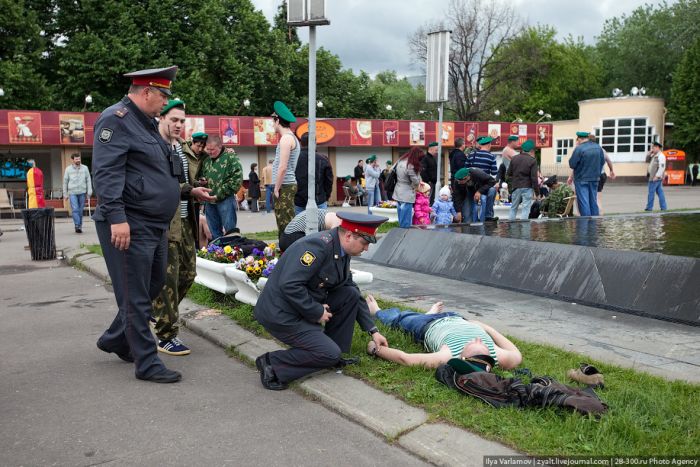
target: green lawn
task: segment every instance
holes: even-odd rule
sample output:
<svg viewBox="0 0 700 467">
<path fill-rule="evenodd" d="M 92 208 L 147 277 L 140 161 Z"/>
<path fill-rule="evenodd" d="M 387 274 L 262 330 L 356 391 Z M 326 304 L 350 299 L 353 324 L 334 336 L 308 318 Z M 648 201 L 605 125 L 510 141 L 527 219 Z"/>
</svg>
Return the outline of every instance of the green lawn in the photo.
<svg viewBox="0 0 700 467">
<path fill-rule="evenodd" d="M 103 256 L 102 250 L 100 245 L 98 244 L 85 244 L 81 243 L 81 248 L 84 248 L 90 252 L 90 253 L 100 255 L 98 256 Z"/>
<path fill-rule="evenodd" d="M 486 438 L 498 441 L 533 455 L 639 455 L 652 456 L 671 455 L 700 456 L 700 386 L 679 382 L 670 382 L 661 378 L 593 360 L 575 353 L 513 339 L 524 354 L 523 367 L 530 368 L 535 375 L 549 375 L 565 383 L 565 371 L 584 361 L 595 364 L 606 377 L 606 389 L 598 392 L 610 407 L 608 413 L 599 419 L 555 409 L 494 409 L 479 401 L 454 392 L 436 381 L 432 370 L 404 367 L 370 357 L 365 353 L 368 336 L 357 328 L 353 342 L 352 354 L 361 356 L 360 364 L 345 368 L 345 373 L 361 379 L 378 388 L 428 412 L 431 420 L 439 420 L 465 428 Z M 270 337 L 253 318 L 251 306 L 239 303 L 232 298 L 195 285 L 190 292 L 190 298 L 201 304 L 220 309 L 228 316 L 258 335 Z M 421 347 L 414 343 L 403 333 L 378 325 L 392 346 L 411 352 L 423 351 Z M 378 299 L 383 308 L 398 305 Z"/>
</svg>

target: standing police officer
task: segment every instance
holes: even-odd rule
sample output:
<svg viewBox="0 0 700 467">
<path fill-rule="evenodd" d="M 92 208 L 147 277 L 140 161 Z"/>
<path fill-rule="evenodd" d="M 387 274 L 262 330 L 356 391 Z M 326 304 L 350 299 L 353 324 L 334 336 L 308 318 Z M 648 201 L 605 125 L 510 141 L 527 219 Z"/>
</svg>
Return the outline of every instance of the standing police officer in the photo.
<svg viewBox="0 0 700 467">
<path fill-rule="evenodd" d="M 155 118 L 167 103 L 171 84 L 177 71 L 177 67 L 143 70 L 123 75 L 133 80 L 127 95 L 119 102 L 103 111 L 94 126 L 93 165 L 93 176 L 98 202 L 94 217 L 96 229 L 110 276 L 119 310 L 111 325 L 97 341 L 98 348 L 109 353 L 114 353 L 122 360 L 135 363 L 135 374 L 138 379 L 161 383 L 177 382 L 182 378 L 179 372 L 167 369 L 158 356 L 155 342 L 148 325 L 152 310 L 151 303 L 158 295 L 164 284 L 167 258 L 167 228 L 179 204 L 180 192 L 178 180 L 182 173 L 182 163 L 160 136 Z"/>
<path fill-rule="evenodd" d="M 388 218 L 371 215 L 339 212 L 340 227 L 310 235 L 296 241 L 283 254 L 255 306 L 254 317 L 274 336 L 291 348 L 258 356 L 256 363 L 264 387 L 271 390 L 287 389 L 288 383 L 321 369 L 344 363 L 355 363 L 350 359 L 341 359 L 341 353 L 350 351 L 355 320 L 361 328 L 369 333 L 377 346 L 388 346 L 387 341 L 377 330 L 369 313 L 367 302 L 363 299 L 350 271 L 350 257 L 359 255 L 366 251 L 370 243 L 376 243 L 375 233 L 378 226 Z"/>
</svg>

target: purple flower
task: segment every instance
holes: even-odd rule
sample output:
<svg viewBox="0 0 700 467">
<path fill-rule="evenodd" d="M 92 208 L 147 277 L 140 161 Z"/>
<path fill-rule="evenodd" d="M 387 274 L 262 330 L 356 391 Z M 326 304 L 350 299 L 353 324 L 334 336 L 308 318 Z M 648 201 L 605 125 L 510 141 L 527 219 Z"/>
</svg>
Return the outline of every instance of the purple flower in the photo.
<svg viewBox="0 0 700 467">
<path fill-rule="evenodd" d="M 255 248 L 253 248 L 251 254 L 254 256 L 259 256 L 261 255 L 261 251 L 259 249 Z"/>
</svg>

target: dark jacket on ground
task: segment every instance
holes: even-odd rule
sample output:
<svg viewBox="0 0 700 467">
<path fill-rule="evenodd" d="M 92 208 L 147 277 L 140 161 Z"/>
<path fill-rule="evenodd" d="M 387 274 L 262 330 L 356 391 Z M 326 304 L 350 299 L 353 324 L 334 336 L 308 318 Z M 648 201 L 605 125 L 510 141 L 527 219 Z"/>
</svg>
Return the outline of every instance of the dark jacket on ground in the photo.
<svg viewBox="0 0 700 467">
<path fill-rule="evenodd" d="M 539 195 L 538 168 L 536 159 L 527 153 L 521 153 L 513 157 L 507 171 L 507 176 L 510 180 L 509 188 L 511 192 L 520 188 L 534 188 L 535 194 Z"/>
<path fill-rule="evenodd" d="M 421 179 L 425 182 L 431 184 L 435 184 L 437 181 L 437 163 L 436 156 L 432 156 L 430 153 L 426 153 L 426 154 L 421 160 Z"/>
<path fill-rule="evenodd" d="M 322 154 L 316 152 L 315 165 L 316 193 L 315 195 L 317 205 L 327 202 L 331 194 L 334 180 L 332 168 L 328 159 Z M 295 172 L 297 183 L 297 190 L 294 200 L 295 205 L 301 207 L 306 207 L 308 196 L 308 148 L 304 147 L 300 151 Z"/>
</svg>

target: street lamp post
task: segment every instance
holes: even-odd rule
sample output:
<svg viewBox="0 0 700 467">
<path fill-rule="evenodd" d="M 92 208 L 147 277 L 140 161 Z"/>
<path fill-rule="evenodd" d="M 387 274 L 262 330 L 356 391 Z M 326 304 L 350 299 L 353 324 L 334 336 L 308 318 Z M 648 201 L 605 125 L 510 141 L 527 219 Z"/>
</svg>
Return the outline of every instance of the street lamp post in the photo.
<svg viewBox="0 0 700 467">
<path fill-rule="evenodd" d="M 449 54 L 451 42 L 451 31 L 445 30 L 441 30 L 428 33 L 427 38 L 426 95 L 426 102 L 432 102 L 439 103 L 438 111 L 437 140 L 438 144 L 437 159 L 437 179 L 434 189 L 435 193 L 439 192 L 441 185 L 442 136 L 442 129 L 444 102 L 448 101 L 448 80 Z"/>
<path fill-rule="evenodd" d="M 87 94 L 84 99 L 84 105 L 82 111 L 83 112 L 85 112 L 87 107 L 87 106 L 92 104 L 93 100 L 92 96 L 89 94 Z"/>
<path fill-rule="evenodd" d="M 316 32 L 316 25 L 329 25 L 330 21 L 325 17 L 326 7 L 326 0 L 288 0 L 287 7 L 287 24 L 293 26 L 309 26 L 309 84 L 308 107 L 308 176 L 306 214 L 306 234 L 318 232 L 318 209 L 315 198 L 316 189 L 315 168 L 316 134 Z"/>
<path fill-rule="evenodd" d="M 551 119 L 551 115 L 547 113 L 543 113 L 541 117 L 536 121 L 536 124 L 541 122 L 544 119 Z"/>
</svg>

